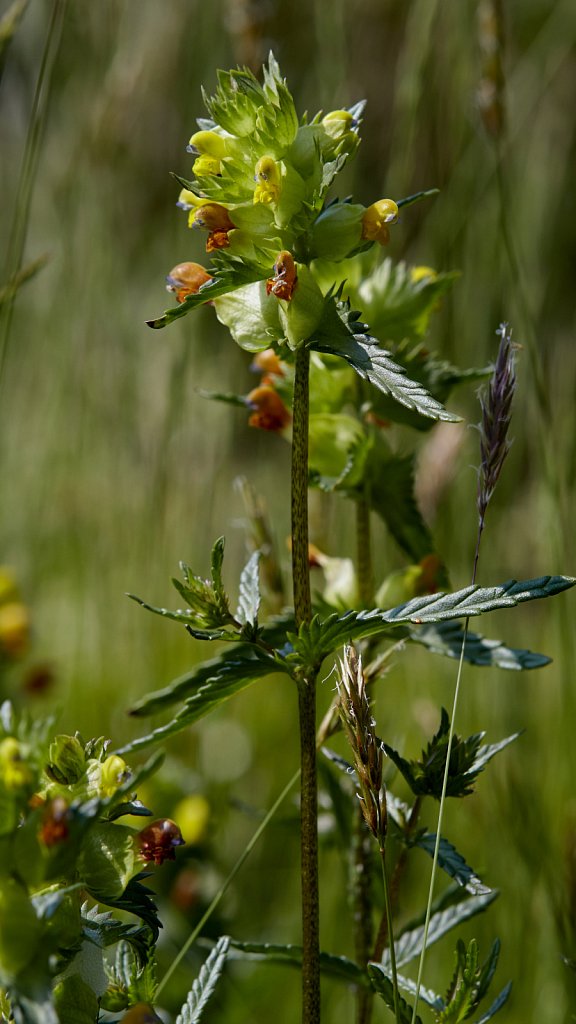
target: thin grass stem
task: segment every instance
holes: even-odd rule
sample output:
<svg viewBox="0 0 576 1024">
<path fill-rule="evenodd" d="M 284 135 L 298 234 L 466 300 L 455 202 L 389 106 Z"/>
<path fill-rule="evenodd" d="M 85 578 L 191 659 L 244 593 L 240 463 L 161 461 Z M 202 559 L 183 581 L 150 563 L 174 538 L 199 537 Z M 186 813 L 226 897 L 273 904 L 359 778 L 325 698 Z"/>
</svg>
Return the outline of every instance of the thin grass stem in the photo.
<svg viewBox="0 0 576 1024">
<path fill-rule="evenodd" d="M 214 912 L 236 876 L 240 870 L 262 834 L 297 781 L 300 775 L 299 769 L 288 782 L 264 817 L 225 880 L 198 923 L 170 965 L 166 973 L 160 982 L 156 991 L 156 997 L 162 991 Z"/>
</svg>

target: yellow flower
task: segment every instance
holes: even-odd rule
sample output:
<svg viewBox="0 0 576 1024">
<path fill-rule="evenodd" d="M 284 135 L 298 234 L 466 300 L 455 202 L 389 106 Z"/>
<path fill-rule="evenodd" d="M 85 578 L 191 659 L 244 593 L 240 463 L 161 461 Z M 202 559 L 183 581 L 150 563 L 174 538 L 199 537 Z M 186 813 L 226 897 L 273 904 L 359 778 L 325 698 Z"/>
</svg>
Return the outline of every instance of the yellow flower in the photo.
<svg viewBox="0 0 576 1024">
<path fill-rule="evenodd" d="M 388 225 L 396 222 L 398 218 L 398 207 L 395 202 L 389 199 L 381 199 L 366 209 L 362 219 L 362 238 L 368 241 L 376 241 L 384 245 L 388 243 L 389 239 L 389 230 Z"/>
<path fill-rule="evenodd" d="M 221 175 L 221 161 L 226 154 L 226 144 L 223 138 L 214 131 L 204 130 L 195 133 L 191 138 L 188 150 L 199 154 L 192 169 L 196 175 Z"/>
<path fill-rule="evenodd" d="M 28 785 L 32 779 L 31 770 L 24 760 L 21 744 L 13 737 L 8 737 L 0 743 L 0 777 L 6 789 L 12 791 L 20 789 Z"/>
<path fill-rule="evenodd" d="M 123 759 L 117 755 L 110 755 L 100 766 L 100 776 L 97 785 L 100 797 L 108 797 L 113 795 L 129 774 L 129 770 Z"/>
<path fill-rule="evenodd" d="M 253 202 L 267 204 L 279 202 L 280 190 L 281 173 L 277 162 L 271 156 L 264 156 L 257 161 L 254 178 L 257 184 L 254 193 Z"/>
</svg>

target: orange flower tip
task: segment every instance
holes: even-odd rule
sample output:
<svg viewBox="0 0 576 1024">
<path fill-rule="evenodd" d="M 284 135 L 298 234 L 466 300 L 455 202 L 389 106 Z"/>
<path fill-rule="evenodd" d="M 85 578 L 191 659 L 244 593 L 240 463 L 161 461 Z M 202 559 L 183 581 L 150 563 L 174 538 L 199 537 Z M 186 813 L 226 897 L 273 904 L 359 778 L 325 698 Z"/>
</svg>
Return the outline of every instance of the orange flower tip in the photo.
<svg viewBox="0 0 576 1024">
<path fill-rule="evenodd" d="M 197 208 L 192 218 L 191 223 L 191 227 L 205 229 L 212 233 L 221 232 L 227 232 L 233 229 L 235 225 L 231 219 L 228 210 L 219 204 L 213 203 L 207 203 Z"/>
<path fill-rule="evenodd" d="M 309 543 L 308 548 L 308 563 L 310 568 L 321 568 L 324 558 L 322 553 L 315 544 Z"/>
<path fill-rule="evenodd" d="M 246 397 L 246 403 L 249 409 L 253 410 L 248 422 L 249 426 L 273 432 L 281 432 L 291 423 L 291 414 L 274 388 L 269 385 L 260 385 L 249 393 Z"/>
<path fill-rule="evenodd" d="M 157 866 L 162 864 L 165 860 L 175 860 L 175 848 L 185 843 L 178 825 L 170 819 L 161 819 L 150 824 L 139 833 L 137 839 L 142 859 L 148 862 L 154 862 Z"/>
<path fill-rule="evenodd" d="M 250 368 L 254 371 L 267 374 L 274 376 L 284 376 L 284 372 L 282 365 L 278 356 L 274 349 L 270 348 L 256 354 Z"/>
<path fill-rule="evenodd" d="M 274 265 L 274 275 L 266 281 L 266 290 L 267 294 L 273 294 L 279 299 L 290 301 L 297 285 L 298 279 L 294 259 L 289 251 L 284 250 L 280 252 Z"/>
<path fill-rule="evenodd" d="M 192 262 L 184 262 L 174 267 L 167 276 L 167 290 L 175 294 L 177 302 L 182 303 L 190 294 L 197 294 L 202 286 L 212 281 L 211 275 L 199 264 Z"/>
</svg>

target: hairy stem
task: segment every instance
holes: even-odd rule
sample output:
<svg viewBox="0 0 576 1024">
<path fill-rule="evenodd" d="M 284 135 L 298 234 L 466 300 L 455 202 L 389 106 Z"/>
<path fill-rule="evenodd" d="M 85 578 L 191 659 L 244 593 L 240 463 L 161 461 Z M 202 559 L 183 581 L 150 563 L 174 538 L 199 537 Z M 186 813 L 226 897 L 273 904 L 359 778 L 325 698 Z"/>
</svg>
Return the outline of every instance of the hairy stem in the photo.
<svg viewBox="0 0 576 1024">
<path fill-rule="evenodd" d="M 319 1024 L 320 1016 L 319 907 L 317 803 L 316 736 L 316 671 L 303 675 L 298 682 L 298 690 L 301 754 L 301 879 L 302 901 L 302 1024 Z M 297 628 L 311 619 L 311 607 L 308 541 L 308 431 L 309 409 L 309 350 L 302 344 L 296 354 L 293 412 L 292 470 L 291 477 L 292 559 L 295 619 Z"/>
</svg>

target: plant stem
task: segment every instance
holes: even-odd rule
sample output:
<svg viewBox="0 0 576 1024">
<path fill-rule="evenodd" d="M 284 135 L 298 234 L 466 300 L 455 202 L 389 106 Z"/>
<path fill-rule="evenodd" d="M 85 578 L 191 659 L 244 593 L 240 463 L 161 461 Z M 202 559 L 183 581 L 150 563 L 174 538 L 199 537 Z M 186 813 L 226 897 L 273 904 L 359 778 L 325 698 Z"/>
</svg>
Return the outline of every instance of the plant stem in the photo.
<svg viewBox="0 0 576 1024">
<path fill-rule="evenodd" d="M 398 987 L 396 961 L 393 928 L 391 900 L 386 867 L 384 842 L 381 840 L 380 850 L 382 869 L 384 896 L 388 935 L 388 946 L 390 954 L 390 961 L 392 977 L 394 1005 L 394 1011 L 397 1024 L 401 1024 L 400 1010 L 398 994 Z"/>
<path fill-rule="evenodd" d="M 356 962 L 365 969 L 370 957 L 370 949 L 372 941 L 372 924 L 370 890 L 371 844 L 371 837 L 366 827 L 364 817 L 359 806 L 354 817 L 354 841 L 352 871 L 352 886 L 354 942 Z M 356 997 L 356 1024 L 370 1024 L 373 1005 L 373 993 L 363 986 L 358 986 Z"/>
<path fill-rule="evenodd" d="M 302 1024 L 319 1024 L 320 1016 L 319 905 L 317 803 L 316 736 L 316 671 L 309 670 L 298 681 L 298 690 L 301 756 L 301 882 L 302 904 Z M 292 469 L 291 475 L 292 559 L 295 620 L 297 628 L 311 620 L 311 607 L 308 541 L 308 433 L 309 411 L 309 351 L 303 343 L 296 352 L 293 411 Z"/>
<path fill-rule="evenodd" d="M 297 781 L 300 774 L 298 770 L 289 781 L 262 820 L 207 909 L 178 953 L 171 963 L 166 973 L 158 985 L 155 996 L 157 998 L 186 954 L 200 934 L 204 926 L 215 910 L 262 834 L 286 797 Z"/>
</svg>

